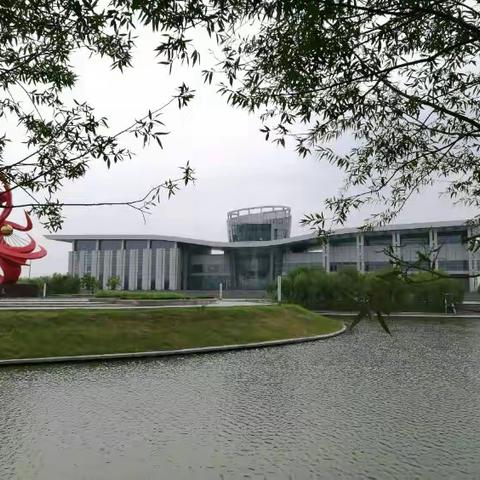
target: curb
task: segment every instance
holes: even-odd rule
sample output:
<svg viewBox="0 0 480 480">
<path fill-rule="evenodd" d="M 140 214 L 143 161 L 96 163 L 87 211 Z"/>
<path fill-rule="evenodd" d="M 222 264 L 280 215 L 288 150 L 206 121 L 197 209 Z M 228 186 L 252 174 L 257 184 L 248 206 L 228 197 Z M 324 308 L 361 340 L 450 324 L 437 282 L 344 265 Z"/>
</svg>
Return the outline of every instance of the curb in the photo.
<svg viewBox="0 0 480 480">
<path fill-rule="evenodd" d="M 443 313 L 419 312 L 400 312 L 396 313 L 391 313 L 388 318 L 393 319 L 418 318 L 426 318 L 424 319 L 432 318 L 439 319 L 443 318 L 448 319 L 473 319 L 477 320 L 480 319 L 480 313 L 465 314 L 463 313 L 452 314 L 452 313 L 447 314 Z M 314 312 L 322 315 L 334 317 L 354 317 L 358 315 L 358 312 L 327 311 L 314 310 Z"/>
<path fill-rule="evenodd" d="M 332 333 L 306 337 L 302 337 L 261 342 L 204 347 L 169 350 L 125 353 L 84 355 L 70 356 L 49 357 L 27 358 L 0 360 L 0 366 L 13 366 L 18 365 L 41 364 L 76 362 L 82 362 L 124 359 L 135 359 L 176 356 L 207 353 L 211 353 L 262 348 L 309 342 L 334 337 L 344 333 L 348 329 L 345 325 L 339 330 Z"/>
<path fill-rule="evenodd" d="M 218 300 L 214 298 L 202 299 L 165 299 L 161 300 L 137 299 L 122 299 L 106 297 L 100 297 L 93 299 L 89 299 L 89 304 L 94 305 L 97 303 L 103 303 L 122 306 L 149 306 L 153 307 L 158 306 L 204 306 L 213 304 Z"/>
</svg>

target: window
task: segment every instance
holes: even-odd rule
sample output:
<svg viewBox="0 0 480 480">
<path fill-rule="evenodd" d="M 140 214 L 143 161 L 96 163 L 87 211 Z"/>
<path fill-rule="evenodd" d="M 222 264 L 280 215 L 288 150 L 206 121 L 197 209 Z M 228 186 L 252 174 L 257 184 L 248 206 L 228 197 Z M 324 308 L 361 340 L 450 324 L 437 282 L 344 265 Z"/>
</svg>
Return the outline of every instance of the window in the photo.
<svg viewBox="0 0 480 480">
<path fill-rule="evenodd" d="M 468 271 L 469 269 L 467 260 L 439 260 L 438 265 L 439 269 L 449 271 Z"/>
<path fill-rule="evenodd" d="M 331 263 L 330 264 L 330 271 L 334 272 L 338 272 L 344 270 L 353 269 L 357 269 L 357 267 L 356 263 L 338 262 L 333 262 Z"/>
<path fill-rule="evenodd" d="M 379 236 L 365 236 L 364 243 L 367 246 L 390 246 L 392 243 L 392 236 L 390 235 L 383 235 Z"/>
<path fill-rule="evenodd" d="M 271 224 L 238 224 L 233 226 L 232 230 L 233 236 L 233 241 L 262 241 L 271 240 Z"/>
<path fill-rule="evenodd" d="M 76 244 L 75 249 L 77 251 L 81 251 L 79 250 L 86 251 L 92 251 L 96 250 L 97 245 L 97 241 L 95 240 L 78 240 L 74 243 Z"/>
<path fill-rule="evenodd" d="M 439 232 L 437 237 L 437 241 L 439 245 L 448 244 L 462 244 L 464 241 L 464 236 L 465 232 Z"/>
<path fill-rule="evenodd" d="M 126 240 L 125 243 L 125 249 L 128 250 L 139 250 L 144 249 L 148 247 L 148 244 L 146 240 Z"/>
<path fill-rule="evenodd" d="M 351 246 L 356 246 L 356 238 L 354 237 L 348 237 L 344 238 L 336 238 L 330 242 L 330 246 L 335 247 L 339 247 L 346 246 L 344 247 Z"/>
<path fill-rule="evenodd" d="M 100 243 L 100 250 L 104 251 L 107 250 L 118 250 L 122 248 L 122 241 L 120 240 L 101 240 Z"/>
<path fill-rule="evenodd" d="M 174 242 L 167 241 L 161 240 L 152 240 L 151 243 L 151 248 L 154 249 L 163 248 L 165 249 L 174 248 L 175 245 Z"/>
<path fill-rule="evenodd" d="M 366 263 L 365 264 L 365 271 L 370 271 L 368 272 L 387 269 L 392 265 L 388 262 L 368 262 Z"/>
<path fill-rule="evenodd" d="M 192 265 L 192 273 L 202 273 L 203 271 L 203 265 L 201 264 L 194 264 L 196 265 Z"/>
<path fill-rule="evenodd" d="M 401 234 L 400 236 L 400 240 L 401 246 L 407 246 L 414 245 L 419 246 L 417 245 L 425 246 L 429 245 L 429 235 L 426 233 L 417 233 L 415 234 Z"/>
</svg>

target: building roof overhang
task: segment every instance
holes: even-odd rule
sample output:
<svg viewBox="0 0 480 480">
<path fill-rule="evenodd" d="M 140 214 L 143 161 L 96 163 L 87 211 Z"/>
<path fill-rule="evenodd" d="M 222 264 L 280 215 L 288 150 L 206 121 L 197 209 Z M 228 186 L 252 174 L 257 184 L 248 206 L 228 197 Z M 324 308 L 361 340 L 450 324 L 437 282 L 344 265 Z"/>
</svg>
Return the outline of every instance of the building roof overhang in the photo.
<svg viewBox="0 0 480 480">
<path fill-rule="evenodd" d="M 77 240 L 159 240 L 172 242 L 189 245 L 208 247 L 218 249 L 257 248 L 275 247 L 301 245 L 301 244 L 314 245 L 318 244 L 318 236 L 314 233 L 304 235 L 296 236 L 284 239 L 265 241 L 248 241 L 236 242 L 214 241 L 195 239 L 177 236 L 157 235 L 147 234 L 143 235 L 117 234 L 92 234 L 70 235 L 57 234 L 51 235 L 45 235 L 46 238 L 52 240 L 71 243 Z M 391 225 L 375 228 L 371 232 L 389 232 L 410 230 L 411 231 L 419 231 L 432 229 L 432 228 L 449 230 L 461 227 L 466 227 L 468 223 L 464 220 L 459 220 L 455 221 L 428 222 Z M 332 233 L 332 237 L 353 235 L 362 231 L 358 228 L 345 228 L 336 230 Z"/>
</svg>

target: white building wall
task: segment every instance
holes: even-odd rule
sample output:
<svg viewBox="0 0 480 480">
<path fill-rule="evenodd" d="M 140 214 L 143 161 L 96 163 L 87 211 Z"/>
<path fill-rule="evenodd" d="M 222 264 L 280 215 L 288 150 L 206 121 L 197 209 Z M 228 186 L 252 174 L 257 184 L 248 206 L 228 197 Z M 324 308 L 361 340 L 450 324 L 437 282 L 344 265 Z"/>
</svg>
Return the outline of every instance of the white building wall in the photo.
<svg viewBox="0 0 480 480">
<path fill-rule="evenodd" d="M 88 252 L 84 251 L 80 251 L 79 253 L 78 260 L 78 275 L 79 277 L 83 277 L 86 273 L 86 264 L 87 256 Z"/>
<path fill-rule="evenodd" d="M 357 235 L 356 239 L 357 253 L 356 257 L 357 263 L 357 270 L 361 272 L 365 271 L 364 245 L 364 237 L 363 233 L 361 233 Z"/>
<path fill-rule="evenodd" d="M 324 268 L 324 252 L 303 252 L 297 253 L 289 252 L 285 252 L 283 256 L 282 274 L 287 274 L 291 271 L 297 268 L 302 267 L 315 267 Z"/>
<path fill-rule="evenodd" d="M 181 265 L 180 250 L 177 248 L 172 248 L 169 252 L 170 259 L 169 260 L 169 290 L 177 290 L 181 288 Z"/>
<path fill-rule="evenodd" d="M 128 282 L 128 290 L 137 290 L 138 263 L 138 250 L 132 249 L 127 252 L 129 255 L 129 261 Z"/>
<path fill-rule="evenodd" d="M 125 257 L 126 251 L 124 250 L 118 250 L 116 254 L 116 269 L 117 275 L 120 279 L 120 288 L 123 289 L 125 288 Z"/>
<path fill-rule="evenodd" d="M 166 249 L 156 249 L 156 254 L 155 277 L 155 290 L 165 290 L 165 265 Z"/>
<path fill-rule="evenodd" d="M 151 286 L 151 264 L 152 258 L 150 249 L 143 249 L 142 266 L 142 290 L 150 290 Z"/>
<path fill-rule="evenodd" d="M 69 252 L 68 253 L 68 274 L 72 276 L 75 275 L 76 261 L 76 252 L 71 251 Z"/>
<path fill-rule="evenodd" d="M 113 262 L 113 251 L 103 251 L 103 284 L 102 286 L 105 290 L 107 287 L 107 283 L 111 276 L 112 278 Z"/>
</svg>

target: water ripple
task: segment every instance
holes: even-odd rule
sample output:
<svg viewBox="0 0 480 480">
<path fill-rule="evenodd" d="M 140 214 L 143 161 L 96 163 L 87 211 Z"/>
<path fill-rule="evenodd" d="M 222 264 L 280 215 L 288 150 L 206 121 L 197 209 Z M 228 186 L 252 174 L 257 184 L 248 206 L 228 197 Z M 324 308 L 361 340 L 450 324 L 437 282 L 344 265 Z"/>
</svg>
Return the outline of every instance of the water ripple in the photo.
<svg viewBox="0 0 480 480">
<path fill-rule="evenodd" d="M 0 478 L 29 480 L 76 479 L 120 480 L 135 479 L 333 479 L 480 479 L 480 322 L 459 320 L 448 324 L 438 321 L 408 321 L 393 324 L 393 339 L 385 335 L 374 325 L 363 325 L 356 332 L 325 341 L 285 347 L 189 357 L 123 362 L 0 369 Z"/>
</svg>

